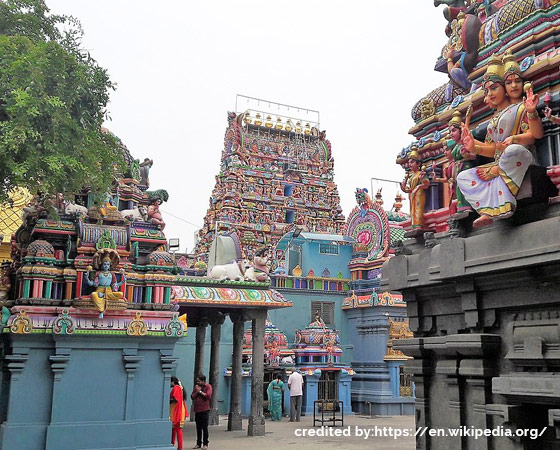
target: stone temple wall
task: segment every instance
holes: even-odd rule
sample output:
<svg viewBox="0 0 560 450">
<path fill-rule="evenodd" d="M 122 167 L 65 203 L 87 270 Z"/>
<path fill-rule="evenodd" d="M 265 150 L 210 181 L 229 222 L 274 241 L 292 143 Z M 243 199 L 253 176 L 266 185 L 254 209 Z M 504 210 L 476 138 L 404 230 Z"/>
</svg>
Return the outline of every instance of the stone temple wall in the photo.
<svg viewBox="0 0 560 450">
<path fill-rule="evenodd" d="M 498 221 L 491 227 L 454 238 L 448 233 L 437 234 L 426 241 L 421 237 L 406 241 L 401 253 L 384 264 L 382 287 L 403 292 L 414 338 L 401 340 L 394 347 L 415 358 L 407 362 L 405 370 L 412 373 L 416 388 L 416 428 L 455 428 L 498 429 L 500 433 L 521 433 L 521 429 L 537 429 L 542 435 L 535 440 L 528 437 L 472 436 L 430 436 L 429 430 L 417 436 L 417 449 L 560 449 L 560 204 L 549 207 L 540 220 L 516 226 L 509 221 Z"/>
</svg>

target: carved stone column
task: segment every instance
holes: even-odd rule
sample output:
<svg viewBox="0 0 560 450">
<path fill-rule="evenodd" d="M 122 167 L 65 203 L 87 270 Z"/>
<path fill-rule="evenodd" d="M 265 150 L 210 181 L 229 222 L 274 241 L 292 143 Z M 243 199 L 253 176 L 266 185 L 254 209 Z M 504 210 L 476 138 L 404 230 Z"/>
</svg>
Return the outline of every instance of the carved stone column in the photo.
<svg viewBox="0 0 560 450">
<path fill-rule="evenodd" d="M 449 428 L 458 429 L 464 424 L 462 418 L 462 409 L 464 406 L 462 399 L 461 384 L 459 378 L 459 361 L 456 359 L 442 359 L 437 362 L 436 367 L 436 374 L 440 375 L 444 375 L 447 386 L 447 410 L 445 416 L 448 419 L 446 424 Z M 463 438 L 456 437 L 450 438 L 446 438 L 446 444 L 450 450 L 461 450 L 463 447 Z"/>
<path fill-rule="evenodd" d="M 211 398 L 211 407 L 209 419 L 209 425 L 219 425 L 218 400 L 219 370 L 219 350 L 221 334 L 221 327 L 224 322 L 225 316 L 219 312 L 214 315 L 210 321 L 211 329 L 211 346 L 210 355 L 209 378 L 209 382 L 212 387 L 214 393 Z"/>
<path fill-rule="evenodd" d="M 483 429 L 492 428 L 486 410 L 486 405 L 492 402 L 492 378 L 498 374 L 497 368 L 491 359 L 484 359 L 462 359 L 460 366 L 459 373 L 461 377 L 465 377 L 466 382 L 465 391 L 465 397 L 471 410 L 469 426 L 473 426 L 477 429 Z M 491 437 L 481 437 L 477 439 L 470 437 L 468 439 L 468 449 L 487 450 L 491 447 Z"/>
<path fill-rule="evenodd" d="M 266 310 L 258 310 L 253 312 L 252 327 L 252 366 L 251 389 L 251 408 L 248 426 L 248 436 L 265 436 L 265 422 L 263 412 L 263 392 L 264 370 L 264 344 L 265 328 Z"/>
<path fill-rule="evenodd" d="M 204 319 L 200 319 L 196 327 L 195 348 L 195 356 L 193 376 L 193 387 L 196 382 L 198 376 L 203 373 L 204 367 L 204 360 L 205 356 L 204 352 L 205 348 L 206 328 L 208 324 L 207 319 L 203 318 Z M 194 413 L 194 400 L 191 405 L 191 410 L 194 414 L 190 414 L 190 421 L 194 421 L 195 414 Z"/>
<path fill-rule="evenodd" d="M 242 312 L 230 313 L 230 318 L 233 323 L 233 342 L 232 365 L 231 387 L 230 396 L 230 408 L 228 418 L 228 431 L 238 431 L 242 429 L 241 399 L 242 389 L 242 350 L 244 331 L 244 326 L 246 318 Z"/>
</svg>

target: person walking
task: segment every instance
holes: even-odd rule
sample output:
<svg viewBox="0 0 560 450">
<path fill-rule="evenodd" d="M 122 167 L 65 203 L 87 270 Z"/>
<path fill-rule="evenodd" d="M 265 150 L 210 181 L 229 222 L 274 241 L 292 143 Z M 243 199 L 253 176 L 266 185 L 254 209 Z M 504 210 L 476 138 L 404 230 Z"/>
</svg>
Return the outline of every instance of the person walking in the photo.
<svg viewBox="0 0 560 450">
<path fill-rule="evenodd" d="M 183 450 L 183 436 L 182 429 L 186 417 L 188 417 L 188 411 L 186 405 L 186 394 L 180 381 L 177 377 L 171 377 L 170 408 L 170 420 L 172 423 L 172 435 L 171 442 L 173 446 L 177 440 L 177 450 Z"/>
<path fill-rule="evenodd" d="M 206 377 L 203 375 L 199 375 L 196 379 L 194 388 L 191 394 L 191 397 L 194 401 L 194 405 L 193 409 L 195 414 L 195 418 L 197 434 L 197 442 L 193 449 L 208 449 L 209 437 L 208 429 L 210 408 L 210 400 L 212 396 L 212 386 L 208 383 L 206 383 Z"/>
<path fill-rule="evenodd" d="M 279 373 L 273 381 L 269 383 L 267 390 L 268 400 L 268 408 L 270 412 L 272 421 L 282 421 L 282 401 L 284 389 L 284 384 L 282 381 L 282 375 Z"/>
<path fill-rule="evenodd" d="M 294 371 L 288 378 L 288 387 L 290 391 L 290 422 L 300 422 L 301 409 L 302 405 L 303 387 L 303 377 L 298 371 Z"/>
</svg>

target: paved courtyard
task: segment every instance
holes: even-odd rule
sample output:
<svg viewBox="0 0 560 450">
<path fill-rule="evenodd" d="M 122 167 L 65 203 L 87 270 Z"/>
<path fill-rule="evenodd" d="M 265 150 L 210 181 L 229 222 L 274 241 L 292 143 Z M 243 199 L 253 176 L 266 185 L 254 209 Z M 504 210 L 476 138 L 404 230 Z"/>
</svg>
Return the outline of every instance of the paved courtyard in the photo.
<svg viewBox="0 0 560 450">
<path fill-rule="evenodd" d="M 415 450 L 415 440 L 413 436 L 407 437 L 401 436 L 397 438 L 389 436 L 389 434 L 398 434 L 405 430 L 412 432 L 414 428 L 414 416 L 375 417 L 357 416 L 346 416 L 344 427 L 312 427 L 312 417 L 303 417 L 300 423 L 290 423 L 286 417 L 282 422 L 266 421 L 266 435 L 262 437 L 248 437 L 246 429 L 247 421 L 243 420 L 244 430 L 237 432 L 227 432 L 227 416 L 220 416 L 220 426 L 209 426 L 210 438 L 209 449 L 235 450 L 290 449 L 302 448 L 311 450 L 340 449 L 372 449 L 395 450 Z M 186 422 L 184 429 L 184 449 L 192 448 L 196 440 L 196 430 L 194 422 Z M 296 436 L 309 433 L 318 432 L 333 433 L 327 436 Z M 336 436 L 334 433 L 345 433 L 347 436 Z M 370 434 L 368 438 L 363 437 L 369 430 Z M 376 431 L 378 436 L 371 436 Z"/>
</svg>

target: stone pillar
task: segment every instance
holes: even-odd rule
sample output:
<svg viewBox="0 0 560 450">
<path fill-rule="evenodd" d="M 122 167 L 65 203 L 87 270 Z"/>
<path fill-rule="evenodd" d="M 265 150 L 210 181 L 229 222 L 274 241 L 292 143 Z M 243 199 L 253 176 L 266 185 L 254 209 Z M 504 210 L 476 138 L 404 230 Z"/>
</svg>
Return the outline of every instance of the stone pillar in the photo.
<svg viewBox="0 0 560 450">
<path fill-rule="evenodd" d="M 206 328 L 208 324 L 207 320 L 204 318 L 199 320 L 196 326 L 195 351 L 195 356 L 193 376 L 193 387 L 196 382 L 196 378 L 203 372 L 204 368 L 204 360 L 205 356 L 204 354 L 205 346 Z M 193 412 L 190 416 L 190 421 L 194 421 L 195 414 L 194 413 L 194 400 L 191 405 L 191 411 Z"/>
<path fill-rule="evenodd" d="M 265 328 L 266 310 L 258 310 L 253 312 L 252 327 L 252 366 L 251 389 L 251 409 L 248 426 L 248 436 L 265 436 L 265 422 L 263 412 L 263 392 L 264 370 L 264 344 Z"/>
<path fill-rule="evenodd" d="M 463 359 L 460 364 L 459 370 L 459 374 L 466 379 L 466 385 L 465 402 L 469 405 L 467 426 L 473 426 L 477 429 L 486 429 L 492 426 L 487 415 L 487 405 L 492 403 L 492 378 L 498 375 L 498 371 L 495 362 L 488 358 L 480 359 Z M 468 437 L 468 448 L 476 450 L 487 450 L 494 447 L 491 443 L 494 438 L 483 436 L 476 439 L 473 437 Z"/>
<path fill-rule="evenodd" d="M 219 425 L 218 400 L 219 370 L 219 350 L 221 334 L 221 327 L 224 322 L 225 317 L 222 313 L 218 312 L 212 318 L 210 322 L 211 328 L 211 348 L 210 355 L 209 378 L 209 382 L 212 387 L 214 393 L 211 398 L 210 402 L 211 406 L 209 421 L 209 425 Z"/>
<path fill-rule="evenodd" d="M 416 429 L 422 428 L 423 429 L 431 425 L 430 416 L 430 385 L 433 373 L 430 361 L 425 359 L 420 359 L 416 359 L 407 361 L 405 367 L 405 372 L 412 374 L 415 387 Z M 416 439 L 416 449 L 419 450 L 431 449 L 429 434 L 421 432 Z"/>
<path fill-rule="evenodd" d="M 241 407 L 242 385 L 242 350 L 245 318 L 242 313 L 237 312 L 229 315 L 233 323 L 233 342 L 232 365 L 231 387 L 230 396 L 230 408 L 228 418 L 228 431 L 238 431 L 242 429 L 242 416 Z"/>
<path fill-rule="evenodd" d="M 462 400 L 463 395 L 459 380 L 459 361 L 456 359 L 443 359 L 436 362 L 436 374 L 446 376 L 445 381 L 447 385 L 447 408 L 445 416 L 447 422 L 446 424 L 448 428 L 458 429 L 465 424 L 462 415 L 462 411 L 465 405 Z M 450 450 L 462 450 L 466 438 L 453 438 L 447 440 L 446 444 Z"/>
</svg>

